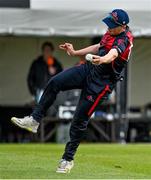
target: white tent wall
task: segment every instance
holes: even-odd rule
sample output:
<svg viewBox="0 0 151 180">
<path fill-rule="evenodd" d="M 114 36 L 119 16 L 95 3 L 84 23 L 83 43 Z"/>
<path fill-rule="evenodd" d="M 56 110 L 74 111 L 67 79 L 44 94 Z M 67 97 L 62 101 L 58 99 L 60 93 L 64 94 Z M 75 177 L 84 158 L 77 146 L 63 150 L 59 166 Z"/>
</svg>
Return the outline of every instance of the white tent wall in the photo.
<svg viewBox="0 0 151 180">
<path fill-rule="evenodd" d="M 26 35 L 43 36 L 57 35 L 78 36 L 89 36 L 100 35 L 104 33 L 106 29 L 106 27 L 101 21 L 112 9 L 117 8 L 123 8 L 129 13 L 130 17 L 130 25 L 133 32 L 136 36 L 147 35 L 151 35 L 151 17 L 151 0 L 90 0 L 31 0 L 31 9 L 22 9 L 0 8 L 0 34 Z"/>
<path fill-rule="evenodd" d="M 108 11 L 112 9 L 113 8 L 123 8 L 131 10 L 147 10 L 151 8 L 150 0 L 111 0 L 30 0 L 31 9 L 36 9 L 53 10 L 51 9 L 60 10 L 71 10 L 76 9 L 74 10 L 90 11 L 88 10 Z"/>
<path fill-rule="evenodd" d="M 64 53 L 63 51 L 59 50 L 58 45 L 66 41 L 72 42 L 75 44 L 75 48 L 88 46 L 91 43 L 89 38 L 84 38 L 56 37 L 46 38 L 26 37 L 0 37 L 0 105 L 23 105 L 29 102 L 32 98 L 29 93 L 26 80 L 27 78 L 27 74 L 30 66 L 33 60 L 34 59 L 40 54 L 41 50 L 41 44 L 45 41 L 50 40 L 54 45 L 56 50 L 55 53 L 56 56 L 61 62 L 65 68 L 69 67 L 75 64 L 80 59 L 76 58 L 71 58 Z"/>
</svg>

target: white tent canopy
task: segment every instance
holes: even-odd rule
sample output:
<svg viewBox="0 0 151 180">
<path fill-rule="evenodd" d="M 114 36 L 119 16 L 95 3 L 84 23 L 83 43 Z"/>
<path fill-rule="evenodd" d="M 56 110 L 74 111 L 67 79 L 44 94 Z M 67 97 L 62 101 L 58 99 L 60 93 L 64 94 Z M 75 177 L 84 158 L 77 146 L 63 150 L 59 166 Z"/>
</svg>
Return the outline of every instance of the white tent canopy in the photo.
<svg viewBox="0 0 151 180">
<path fill-rule="evenodd" d="M 128 12 L 131 19 L 130 26 L 135 36 L 151 36 L 151 0 L 113 0 L 52 0 L 31 0 L 31 9 L 23 9 L 1 8 L 0 11 L 0 34 L 3 35 L 9 34 L 12 35 L 26 35 L 49 36 L 55 35 L 78 36 L 94 36 L 103 34 L 106 30 L 106 25 L 100 20 L 106 16 L 108 12 L 115 8 L 120 8 L 124 9 Z"/>
</svg>

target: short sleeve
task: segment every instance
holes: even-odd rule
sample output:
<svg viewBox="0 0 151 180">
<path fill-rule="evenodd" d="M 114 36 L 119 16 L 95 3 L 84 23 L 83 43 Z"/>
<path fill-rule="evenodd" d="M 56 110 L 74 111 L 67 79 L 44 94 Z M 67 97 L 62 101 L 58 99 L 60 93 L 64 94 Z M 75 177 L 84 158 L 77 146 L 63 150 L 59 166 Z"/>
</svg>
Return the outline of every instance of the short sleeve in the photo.
<svg viewBox="0 0 151 180">
<path fill-rule="evenodd" d="M 113 44 L 112 49 L 114 48 L 117 49 L 118 53 L 121 54 L 125 51 L 129 43 L 128 37 L 121 37 L 119 38 L 120 37 L 116 38 Z"/>
</svg>

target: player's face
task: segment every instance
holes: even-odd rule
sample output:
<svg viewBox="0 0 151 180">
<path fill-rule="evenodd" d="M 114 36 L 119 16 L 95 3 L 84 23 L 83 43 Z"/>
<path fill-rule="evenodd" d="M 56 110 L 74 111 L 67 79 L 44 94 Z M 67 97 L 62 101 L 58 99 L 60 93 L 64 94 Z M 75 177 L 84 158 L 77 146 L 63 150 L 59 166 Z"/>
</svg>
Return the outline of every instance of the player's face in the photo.
<svg viewBox="0 0 151 180">
<path fill-rule="evenodd" d="M 112 29 L 108 28 L 108 30 L 111 36 L 112 35 L 118 35 L 119 34 L 125 30 L 125 28 L 121 26 L 119 26 L 117 27 Z"/>
</svg>

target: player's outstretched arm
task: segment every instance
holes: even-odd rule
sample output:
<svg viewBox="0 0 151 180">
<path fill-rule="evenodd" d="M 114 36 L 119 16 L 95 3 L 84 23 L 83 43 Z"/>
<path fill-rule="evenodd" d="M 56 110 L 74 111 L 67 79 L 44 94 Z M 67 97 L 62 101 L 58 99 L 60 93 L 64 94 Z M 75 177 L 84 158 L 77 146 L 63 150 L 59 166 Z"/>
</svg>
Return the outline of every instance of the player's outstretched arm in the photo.
<svg viewBox="0 0 151 180">
<path fill-rule="evenodd" d="M 96 54 L 98 52 L 100 45 L 101 44 L 97 44 L 90 46 L 87 47 L 79 50 L 75 50 L 73 47 L 73 45 L 69 43 L 67 43 L 59 45 L 59 48 L 66 51 L 68 55 L 73 56 L 84 56 L 89 53 Z"/>
</svg>

